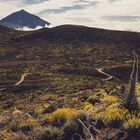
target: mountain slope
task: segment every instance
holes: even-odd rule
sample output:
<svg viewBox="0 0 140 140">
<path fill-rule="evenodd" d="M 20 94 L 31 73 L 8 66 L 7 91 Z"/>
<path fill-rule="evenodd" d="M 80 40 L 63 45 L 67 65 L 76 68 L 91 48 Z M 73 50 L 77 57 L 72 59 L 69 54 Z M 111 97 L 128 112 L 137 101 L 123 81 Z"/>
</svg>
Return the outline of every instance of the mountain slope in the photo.
<svg viewBox="0 0 140 140">
<path fill-rule="evenodd" d="M 24 36 L 17 37 L 17 41 L 23 41 L 30 40 L 28 41 L 37 40 L 43 40 L 62 42 L 72 42 L 76 40 L 79 41 L 88 43 L 88 42 L 92 43 L 95 42 L 118 43 L 123 44 L 121 43 L 129 44 L 129 43 L 133 44 L 140 43 L 140 33 L 123 31 L 117 31 L 109 30 L 94 28 L 87 27 L 83 26 L 69 25 L 61 25 L 63 26 L 59 26 L 52 28 L 45 28 L 28 34 Z"/>
<path fill-rule="evenodd" d="M 69 25 L 63 25 L 58 27 L 50 28 L 46 28 L 35 31 L 29 32 L 18 32 L 13 30 L 11 31 L 16 33 L 12 34 L 9 41 L 13 43 L 8 44 L 7 42 L 7 47 L 12 46 L 16 52 L 12 57 L 13 60 L 18 59 L 15 57 L 19 54 L 22 54 L 22 60 L 35 60 L 39 59 L 44 60 L 49 59 L 50 61 L 54 60 L 59 61 L 59 60 L 72 61 L 86 61 L 91 64 L 94 60 L 94 63 L 106 64 L 109 65 L 111 61 L 115 64 L 115 63 L 119 63 L 125 60 L 130 59 L 132 51 L 135 50 L 139 55 L 140 53 L 140 33 L 132 32 L 127 32 L 108 30 L 103 29 L 91 28 L 83 26 Z M 7 38 L 6 34 L 2 34 L 3 38 Z M 1 56 L 0 59 L 4 59 Z"/>
<path fill-rule="evenodd" d="M 46 21 L 40 18 L 39 17 L 29 13 L 27 11 L 23 10 L 13 13 L 10 15 L 6 17 L 1 20 L 0 21 L 0 25 L 6 26 L 12 28 L 20 28 L 27 27 L 33 29 L 34 29 L 38 26 L 46 27 L 45 26 L 50 24 Z"/>
<path fill-rule="evenodd" d="M 16 42 L 21 43 L 28 44 L 28 46 L 34 44 L 36 47 L 36 45 L 44 47 L 47 43 L 48 46 L 53 44 L 54 45 L 60 48 L 62 47 L 60 46 L 65 46 L 65 48 L 71 47 L 76 54 L 77 53 L 79 52 L 75 52 L 78 48 L 88 48 L 90 53 L 90 55 L 94 55 L 103 57 L 105 55 L 106 57 L 111 56 L 117 57 L 120 54 L 124 57 L 129 54 L 134 50 L 137 50 L 138 54 L 140 51 L 140 46 L 139 48 L 140 42 L 140 33 L 132 32 L 115 31 L 102 29 L 92 28 L 81 26 L 67 25 L 63 25 L 61 26 L 60 26 L 48 29 L 48 28 L 43 29 L 33 32 L 28 33 L 25 35 L 17 36 L 15 39 Z"/>
</svg>

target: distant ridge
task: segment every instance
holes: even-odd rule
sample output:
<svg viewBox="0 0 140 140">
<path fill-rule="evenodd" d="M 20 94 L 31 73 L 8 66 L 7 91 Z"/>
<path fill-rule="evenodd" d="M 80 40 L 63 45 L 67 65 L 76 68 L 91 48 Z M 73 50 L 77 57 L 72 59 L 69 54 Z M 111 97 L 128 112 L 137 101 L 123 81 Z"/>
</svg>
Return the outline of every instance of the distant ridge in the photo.
<svg viewBox="0 0 140 140">
<path fill-rule="evenodd" d="M 0 46 L 10 49 L 10 51 L 10 52 L 7 51 L 0 56 L 0 60 L 7 59 L 16 59 L 16 56 L 21 55 L 22 60 L 37 60 L 35 59 L 44 60 L 48 60 L 51 58 L 55 58 L 52 60 L 60 60 L 57 58 L 64 59 L 72 59 L 73 63 L 76 60 L 81 61 L 82 59 L 85 63 L 88 59 L 93 60 L 98 63 L 99 62 L 103 64 L 109 60 L 113 62 L 129 60 L 133 50 L 135 50 L 139 56 L 140 54 L 140 33 L 136 32 L 120 31 L 108 30 L 75 25 L 63 25 L 55 27 L 49 28 L 44 28 L 39 30 L 31 31 L 27 32 L 14 30 L 1 26 L 0 27 Z M 9 48 L 12 46 L 14 49 Z"/>
<path fill-rule="evenodd" d="M 92 44 L 92 43 L 111 44 L 115 44 L 119 45 L 120 44 L 124 46 L 130 46 L 132 47 L 133 48 L 136 44 L 137 47 L 139 43 L 140 45 L 140 33 L 135 32 L 121 31 L 109 30 L 97 28 L 93 28 L 84 26 L 74 25 L 60 25 L 62 26 L 58 26 L 51 28 L 46 28 L 29 33 L 25 35 L 19 36 L 15 39 L 18 41 L 25 42 L 29 41 L 33 42 L 38 40 L 43 42 L 46 41 L 52 42 L 68 43 L 79 44 L 80 47 L 82 43 L 82 42 Z M 133 45 L 133 47 L 132 46 L 130 45 Z"/>
<path fill-rule="evenodd" d="M 39 26 L 43 27 L 51 25 L 50 24 L 50 23 L 46 21 L 35 15 L 31 14 L 28 12 L 22 9 L 22 10 L 15 12 L 6 17 L 1 20 L 0 21 L 0 25 L 2 25 L 10 28 L 17 29 L 23 29 L 25 27 L 33 29 L 37 28 Z"/>
</svg>

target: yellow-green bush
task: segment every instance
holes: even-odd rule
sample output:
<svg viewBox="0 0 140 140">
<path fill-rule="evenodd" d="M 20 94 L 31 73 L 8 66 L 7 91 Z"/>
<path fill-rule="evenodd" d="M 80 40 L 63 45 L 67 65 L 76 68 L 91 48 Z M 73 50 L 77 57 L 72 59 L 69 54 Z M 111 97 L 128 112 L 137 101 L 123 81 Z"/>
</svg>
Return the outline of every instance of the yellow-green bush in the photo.
<svg viewBox="0 0 140 140">
<path fill-rule="evenodd" d="M 93 107 L 93 105 L 92 104 L 88 102 L 84 102 L 83 105 L 83 110 L 86 111 L 87 111 Z"/>
<path fill-rule="evenodd" d="M 105 119 L 105 121 L 110 121 L 108 120 L 112 118 L 110 117 L 112 113 L 114 115 L 113 113 L 117 110 L 116 109 L 119 109 L 117 108 L 116 107 L 117 105 L 118 107 L 119 102 L 119 98 L 115 96 L 107 95 L 105 96 L 104 96 L 102 100 L 101 105 L 100 104 L 97 108 L 93 109 L 92 114 L 90 116 L 93 120 L 93 118 L 96 119 Z M 113 107 L 115 107 L 114 110 L 113 111 Z"/>
<path fill-rule="evenodd" d="M 104 96 L 104 98 L 102 100 L 102 102 L 106 104 L 107 106 L 112 104 L 119 103 L 119 101 L 120 101 L 118 97 L 109 95 L 108 95 Z"/>
<path fill-rule="evenodd" d="M 122 122 L 126 120 L 131 117 L 128 110 L 123 108 L 121 108 L 116 104 L 112 104 L 112 105 L 106 108 L 103 116 L 103 120 L 106 122 L 104 123 L 111 124 L 119 125 L 119 122 Z"/>
<path fill-rule="evenodd" d="M 0 131 L 0 140 L 6 140 L 10 139 L 11 135 L 11 133 L 6 130 L 2 130 L 4 131 Z"/>
<path fill-rule="evenodd" d="M 47 122 L 45 123 L 49 122 L 47 123 L 53 123 L 59 120 L 67 121 L 68 120 L 75 116 L 77 114 L 78 114 L 79 111 L 75 109 L 67 108 L 61 108 L 59 109 L 58 109 L 52 113 L 44 115 L 41 120 L 42 124 L 43 123 Z"/>
<path fill-rule="evenodd" d="M 140 84 L 137 84 L 136 89 L 137 87 L 137 96 L 140 96 Z"/>
<path fill-rule="evenodd" d="M 44 106 L 39 106 L 34 109 L 34 114 L 37 115 L 42 113 L 44 109 Z"/>
<path fill-rule="evenodd" d="M 51 116 L 51 112 L 50 114 L 46 114 L 42 116 L 41 115 L 40 122 L 40 123 L 46 125 L 51 123 L 52 121 Z"/>
<path fill-rule="evenodd" d="M 140 118 L 133 118 L 131 119 L 130 119 L 123 124 L 123 128 L 127 130 L 128 130 L 131 129 L 129 130 L 134 129 L 140 129 Z"/>
</svg>

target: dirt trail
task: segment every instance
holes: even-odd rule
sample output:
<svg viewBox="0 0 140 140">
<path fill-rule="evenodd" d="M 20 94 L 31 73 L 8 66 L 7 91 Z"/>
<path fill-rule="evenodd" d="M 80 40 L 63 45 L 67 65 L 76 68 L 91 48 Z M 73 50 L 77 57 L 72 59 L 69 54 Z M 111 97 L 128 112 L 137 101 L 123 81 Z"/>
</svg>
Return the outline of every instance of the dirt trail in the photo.
<svg viewBox="0 0 140 140">
<path fill-rule="evenodd" d="M 33 73 L 25 73 L 21 75 L 21 78 L 19 82 L 18 80 L 18 82 L 13 85 L 16 86 L 17 86 L 21 84 L 25 79 L 25 77 Z M 3 91 L 7 89 L 6 87 L 2 88 L 1 87 L 0 91 Z"/>
<path fill-rule="evenodd" d="M 103 79 L 103 80 L 107 81 L 112 79 L 113 77 L 113 76 L 109 74 L 104 72 L 104 70 L 103 72 L 104 68 L 96 68 L 97 71 L 102 74 L 108 77 L 109 78 Z"/>
<path fill-rule="evenodd" d="M 137 100 L 140 106 L 140 97 L 137 97 Z"/>
<path fill-rule="evenodd" d="M 18 86 L 19 85 L 24 81 L 26 76 L 30 75 L 32 73 L 24 73 L 24 75 L 23 73 L 19 82 L 18 80 L 17 84 L 16 82 L 14 86 Z"/>
<path fill-rule="evenodd" d="M 2 91 L 8 88 L 1 88 L 0 91 Z"/>
</svg>

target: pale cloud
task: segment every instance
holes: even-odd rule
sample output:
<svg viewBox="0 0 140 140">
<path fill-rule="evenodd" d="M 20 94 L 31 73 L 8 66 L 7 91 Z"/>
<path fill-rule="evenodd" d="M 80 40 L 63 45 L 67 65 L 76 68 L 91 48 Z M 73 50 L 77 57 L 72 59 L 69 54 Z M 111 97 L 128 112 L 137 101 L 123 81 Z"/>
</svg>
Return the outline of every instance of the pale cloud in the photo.
<svg viewBox="0 0 140 140">
<path fill-rule="evenodd" d="M 140 0 L 17 0 L 0 0 L 1 10 L 0 14 L 0 18 L 4 17 L 11 13 L 12 12 L 22 9 L 24 9 L 32 13 L 37 15 L 46 20 L 52 23 L 53 26 L 64 24 L 77 24 L 94 27 L 113 29 L 126 30 L 131 30 L 140 31 Z"/>
<path fill-rule="evenodd" d="M 116 15 L 118 16 L 103 16 L 102 18 L 108 21 L 115 21 L 128 22 L 136 22 L 140 20 L 140 16 L 120 16 Z"/>
</svg>

